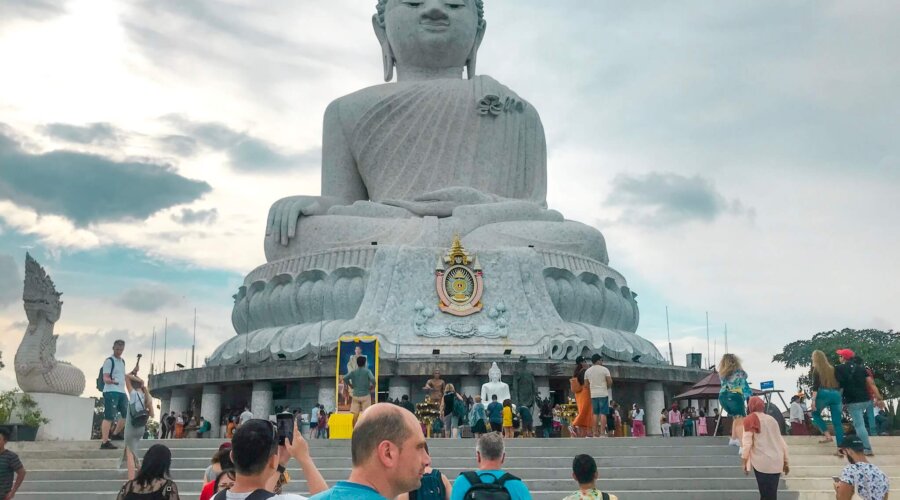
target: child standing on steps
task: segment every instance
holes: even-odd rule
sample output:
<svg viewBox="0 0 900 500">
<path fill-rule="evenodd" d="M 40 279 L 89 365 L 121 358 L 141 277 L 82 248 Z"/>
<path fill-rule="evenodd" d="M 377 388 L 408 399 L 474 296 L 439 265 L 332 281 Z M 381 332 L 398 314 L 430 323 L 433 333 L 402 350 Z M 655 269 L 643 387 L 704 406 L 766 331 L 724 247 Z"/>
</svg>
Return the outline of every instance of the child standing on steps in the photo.
<svg viewBox="0 0 900 500">
<path fill-rule="evenodd" d="M 506 438 L 514 438 L 513 421 L 512 404 L 510 399 L 506 399 L 503 403 L 502 416 L 502 420 L 503 436 Z"/>
<path fill-rule="evenodd" d="M 670 425 L 668 421 L 667 412 L 664 408 L 661 412 L 660 421 L 662 436 L 667 438 L 671 437 L 670 432 Z"/>
</svg>

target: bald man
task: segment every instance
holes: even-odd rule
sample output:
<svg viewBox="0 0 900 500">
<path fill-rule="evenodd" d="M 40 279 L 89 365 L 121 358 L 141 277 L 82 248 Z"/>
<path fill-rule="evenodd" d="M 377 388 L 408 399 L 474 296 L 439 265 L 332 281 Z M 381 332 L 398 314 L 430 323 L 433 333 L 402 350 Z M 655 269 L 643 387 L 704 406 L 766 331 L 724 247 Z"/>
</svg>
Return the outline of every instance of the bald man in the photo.
<svg viewBox="0 0 900 500">
<path fill-rule="evenodd" d="M 383 500 L 394 499 L 399 495 L 419 488 L 423 474 L 430 461 L 421 427 L 413 414 L 398 406 L 388 403 L 379 403 L 368 408 L 359 418 L 351 439 L 352 471 L 348 480 L 339 482 L 331 489 L 314 496 L 311 500 Z"/>
</svg>

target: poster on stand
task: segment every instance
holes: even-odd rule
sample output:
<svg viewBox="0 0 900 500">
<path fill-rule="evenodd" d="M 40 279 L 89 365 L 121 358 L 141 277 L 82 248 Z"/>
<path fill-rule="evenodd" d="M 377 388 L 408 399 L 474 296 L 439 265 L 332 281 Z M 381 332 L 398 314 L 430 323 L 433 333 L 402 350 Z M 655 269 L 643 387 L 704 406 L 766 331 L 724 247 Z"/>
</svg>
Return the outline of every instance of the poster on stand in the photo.
<svg viewBox="0 0 900 500">
<path fill-rule="evenodd" d="M 371 395 L 373 404 L 377 402 L 379 367 L 378 353 L 379 353 L 377 337 L 371 336 L 364 337 L 341 337 L 338 342 L 336 376 L 336 404 L 338 412 L 345 412 L 350 410 L 350 393 L 349 386 L 343 380 L 344 376 L 357 367 L 357 357 L 365 356 L 367 368 L 375 375 L 375 387 Z"/>
</svg>

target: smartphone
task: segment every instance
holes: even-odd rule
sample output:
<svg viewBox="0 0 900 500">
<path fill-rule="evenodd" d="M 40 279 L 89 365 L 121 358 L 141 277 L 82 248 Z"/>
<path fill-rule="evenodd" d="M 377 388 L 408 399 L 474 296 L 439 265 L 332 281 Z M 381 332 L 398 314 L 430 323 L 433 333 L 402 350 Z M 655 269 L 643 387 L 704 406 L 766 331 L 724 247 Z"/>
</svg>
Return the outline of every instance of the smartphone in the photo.
<svg viewBox="0 0 900 500">
<path fill-rule="evenodd" d="M 292 413 L 288 412 L 284 412 L 277 415 L 276 416 L 277 433 L 279 444 L 283 445 L 287 442 L 292 443 L 294 424 L 294 417 Z"/>
</svg>

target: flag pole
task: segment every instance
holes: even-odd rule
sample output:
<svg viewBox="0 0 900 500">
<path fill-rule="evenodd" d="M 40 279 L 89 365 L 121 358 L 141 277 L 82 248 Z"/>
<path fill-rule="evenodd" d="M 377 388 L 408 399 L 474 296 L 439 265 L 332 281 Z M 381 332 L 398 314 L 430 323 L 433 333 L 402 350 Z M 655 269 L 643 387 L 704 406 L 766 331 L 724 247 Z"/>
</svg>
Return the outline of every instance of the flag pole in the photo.
<svg viewBox="0 0 900 500">
<path fill-rule="evenodd" d="M 709 316 L 707 311 L 706 314 L 706 322 L 707 344 L 707 366 L 710 366 L 710 363 L 712 363 L 710 347 L 709 321 Z"/>
<path fill-rule="evenodd" d="M 672 346 L 670 330 L 669 321 L 669 315 L 668 308 L 667 305 L 665 309 L 666 311 L 666 317 L 667 333 L 669 350 L 670 358 L 670 364 L 674 366 L 673 346 Z"/>
<path fill-rule="evenodd" d="M 164 342 L 163 363 L 163 373 L 165 373 L 167 368 L 166 367 L 167 342 L 167 317 L 165 318 L 164 337 Z"/>
</svg>

